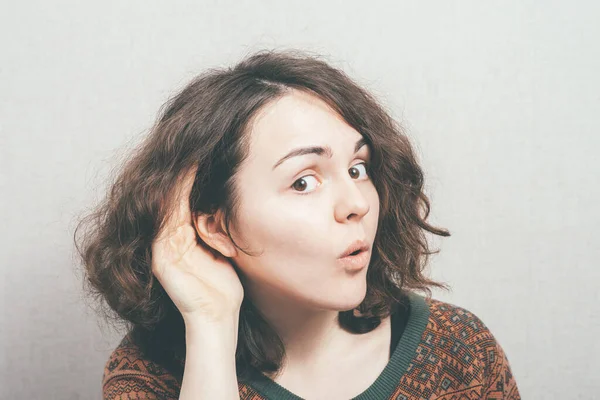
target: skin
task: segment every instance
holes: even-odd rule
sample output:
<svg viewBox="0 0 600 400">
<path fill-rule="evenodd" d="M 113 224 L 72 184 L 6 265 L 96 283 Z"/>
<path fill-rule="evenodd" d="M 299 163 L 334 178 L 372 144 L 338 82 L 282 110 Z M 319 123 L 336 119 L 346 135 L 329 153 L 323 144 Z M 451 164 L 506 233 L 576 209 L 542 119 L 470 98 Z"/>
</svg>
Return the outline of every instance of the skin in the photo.
<svg viewBox="0 0 600 400">
<path fill-rule="evenodd" d="M 350 272 L 337 262 L 338 257 L 354 240 L 361 239 L 370 244 L 369 260 L 376 232 L 379 213 L 379 196 L 364 164 L 369 162 L 370 150 L 366 144 L 355 154 L 355 144 L 363 136 L 350 126 L 321 100 L 305 92 L 293 90 L 288 94 L 266 105 L 254 119 L 250 133 L 250 153 L 236 175 L 236 185 L 241 197 L 238 219 L 230 225 L 232 235 L 238 245 L 259 254 L 250 256 L 236 249 L 225 233 L 222 222 L 217 215 L 211 217 L 201 216 L 195 221 L 204 240 L 238 266 L 243 276 L 244 291 L 272 325 L 284 342 L 286 357 L 283 372 L 277 382 L 306 396 L 318 393 L 321 397 L 328 392 L 327 382 L 333 382 L 339 394 L 338 376 L 348 383 L 345 394 L 354 395 L 367 388 L 382 371 L 389 359 L 390 330 L 389 317 L 374 331 L 359 336 L 345 331 L 337 323 L 338 312 L 353 309 L 363 301 L 367 288 L 367 267 L 357 272 Z M 295 148 L 311 146 L 331 146 L 333 157 L 314 154 L 298 156 L 288 159 L 273 169 L 278 160 Z M 306 387 L 307 378 L 311 382 L 310 389 Z"/>
</svg>

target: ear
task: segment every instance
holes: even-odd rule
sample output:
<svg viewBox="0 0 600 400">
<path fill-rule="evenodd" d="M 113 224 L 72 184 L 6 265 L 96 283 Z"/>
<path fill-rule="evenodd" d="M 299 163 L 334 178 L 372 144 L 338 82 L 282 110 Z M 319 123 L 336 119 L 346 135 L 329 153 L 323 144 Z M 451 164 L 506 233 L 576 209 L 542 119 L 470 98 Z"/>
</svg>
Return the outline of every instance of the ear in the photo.
<svg viewBox="0 0 600 400">
<path fill-rule="evenodd" d="M 223 223 L 221 210 L 216 213 L 211 215 L 207 214 L 198 214 L 193 217 L 196 232 L 205 243 L 226 257 L 231 258 L 237 256 L 237 249 L 228 236 Z"/>
</svg>

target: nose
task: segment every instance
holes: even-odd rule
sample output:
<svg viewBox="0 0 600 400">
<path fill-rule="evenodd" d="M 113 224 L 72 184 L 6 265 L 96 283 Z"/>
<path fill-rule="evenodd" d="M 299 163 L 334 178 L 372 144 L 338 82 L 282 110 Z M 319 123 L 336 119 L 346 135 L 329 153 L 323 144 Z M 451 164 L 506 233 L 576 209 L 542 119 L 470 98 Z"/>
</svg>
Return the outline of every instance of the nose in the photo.
<svg viewBox="0 0 600 400">
<path fill-rule="evenodd" d="M 345 223 L 346 221 L 355 219 L 360 220 L 369 212 L 370 206 L 360 186 L 365 184 L 349 178 L 343 180 L 338 184 L 336 189 L 338 190 L 335 211 L 335 217 L 338 222 Z"/>
</svg>

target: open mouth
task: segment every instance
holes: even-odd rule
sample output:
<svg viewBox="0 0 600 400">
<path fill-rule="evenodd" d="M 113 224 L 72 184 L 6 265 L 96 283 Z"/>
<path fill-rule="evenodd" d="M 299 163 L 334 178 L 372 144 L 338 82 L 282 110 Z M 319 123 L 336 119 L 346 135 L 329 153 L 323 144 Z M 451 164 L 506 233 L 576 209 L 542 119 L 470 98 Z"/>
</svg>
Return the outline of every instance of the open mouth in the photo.
<svg viewBox="0 0 600 400">
<path fill-rule="evenodd" d="M 351 253 L 350 253 L 344 257 L 351 257 L 359 255 L 365 252 L 365 250 L 364 249 L 360 249 L 355 251 Z"/>
<path fill-rule="evenodd" d="M 368 251 L 363 249 L 361 250 L 359 249 L 339 259 L 338 262 L 342 264 L 346 270 L 351 271 L 359 271 L 364 269 L 368 264 L 369 259 L 369 255 Z"/>
</svg>

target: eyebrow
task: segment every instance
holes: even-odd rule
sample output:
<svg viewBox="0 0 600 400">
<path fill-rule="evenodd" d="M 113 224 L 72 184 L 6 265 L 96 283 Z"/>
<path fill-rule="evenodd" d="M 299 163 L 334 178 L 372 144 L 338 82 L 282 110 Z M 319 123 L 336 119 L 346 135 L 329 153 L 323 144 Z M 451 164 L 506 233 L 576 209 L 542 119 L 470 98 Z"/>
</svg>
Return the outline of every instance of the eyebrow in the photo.
<svg viewBox="0 0 600 400">
<path fill-rule="evenodd" d="M 287 154 L 274 164 L 272 171 L 286 160 L 293 157 L 305 155 L 310 154 L 316 154 L 320 156 L 326 155 L 329 159 L 333 156 L 333 152 L 330 146 L 313 146 L 309 147 L 298 148 L 293 150 Z M 355 145 L 355 153 L 357 153 L 364 145 L 368 144 L 366 139 L 363 137 L 357 141 Z"/>
</svg>

